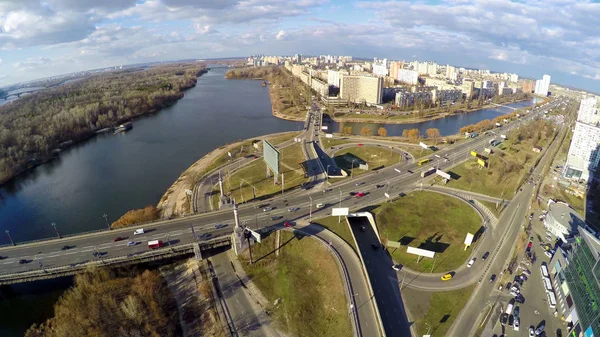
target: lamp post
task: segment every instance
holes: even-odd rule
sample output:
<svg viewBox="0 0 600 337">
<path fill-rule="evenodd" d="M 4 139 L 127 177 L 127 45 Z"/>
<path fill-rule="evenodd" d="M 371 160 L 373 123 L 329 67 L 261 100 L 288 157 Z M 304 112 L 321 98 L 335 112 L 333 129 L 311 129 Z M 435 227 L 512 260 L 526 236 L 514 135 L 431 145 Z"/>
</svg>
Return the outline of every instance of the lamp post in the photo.
<svg viewBox="0 0 600 337">
<path fill-rule="evenodd" d="M 11 236 L 10 235 L 9 230 L 5 230 L 5 232 L 7 235 L 12 245 L 15 246 L 15 244 Z"/>
<path fill-rule="evenodd" d="M 51 224 L 53 227 L 56 233 L 58 238 L 60 239 L 61 237 L 57 229 L 56 224 L 57 223 L 52 222 Z"/>
<path fill-rule="evenodd" d="M 428 326 L 428 329 L 426 335 L 429 335 L 430 330 L 431 326 L 426 322 L 423 323 Z"/>
<path fill-rule="evenodd" d="M 241 195 L 242 201 L 243 204 L 244 202 L 244 197 L 242 191 L 242 186 L 243 182 L 241 180 L 240 182 L 239 189 Z"/>
<path fill-rule="evenodd" d="M 312 222 L 312 207 L 313 201 L 311 196 L 309 194 L 308 196 L 310 200 L 309 217 L 309 222 Z"/>
<path fill-rule="evenodd" d="M 108 229 L 110 229 L 110 226 L 107 219 L 107 215 L 105 212 L 103 215 L 104 218 Z"/>
<path fill-rule="evenodd" d="M 353 171 L 355 159 L 352 160 L 351 171 L 351 179 L 353 176 Z"/>
</svg>

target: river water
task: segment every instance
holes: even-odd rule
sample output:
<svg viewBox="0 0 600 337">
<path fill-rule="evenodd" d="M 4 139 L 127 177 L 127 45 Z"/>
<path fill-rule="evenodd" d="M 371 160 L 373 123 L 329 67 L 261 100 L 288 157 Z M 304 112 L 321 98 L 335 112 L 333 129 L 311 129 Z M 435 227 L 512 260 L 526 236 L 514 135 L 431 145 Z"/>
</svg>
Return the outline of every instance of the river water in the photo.
<svg viewBox="0 0 600 337">
<path fill-rule="evenodd" d="M 268 89 L 261 87 L 260 81 L 240 80 L 224 80 L 225 68 L 214 68 L 199 78 L 197 86 L 185 92 L 185 96 L 174 105 L 156 114 L 136 120 L 131 131 L 117 135 L 106 133 L 76 145 L 61 153 L 60 158 L 26 173 L 0 188 L 0 244 L 9 244 L 8 236 L 4 235 L 6 229 L 16 242 L 52 237 L 56 234 L 50 223 L 55 223 L 62 235 L 104 228 L 106 224 L 102 214 L 107 213 L 109 221 L 113 221 L 128 210 L 156 203 L 167 189 L 185 169 L 198 159 L 219 146 L 238 140 L 276 132 L 300 130 L 304 124 L 272 117 Z M 43 284 L 29 283 L 13 287 L 14 293 L 7 298 L 0 298 L 0 336 L 12 337 L 21 336 L 30 325 L 51 315 L 53 302 L 70 284 L 69 280 Z M 457 132 L 460 127 L 509 112 L 506 108 L 479 111 L 416 125 L 387 125 L 388 135 L 401 135 L 402 129 L 418 127 L 424 132 L 426 128 L 437 127 L 443 135 Z M 365 124 L 351 122 L 357 134 Z M 532 102 L 520 102 L 512 106 L 527 106 Z M 376 131 L 379 124 L 367 124 Z M 331 128 L 339 130 L 337 123 L 332 123 Z"/>
<path fill-rule="evenodd" d="M 468 113 L 459 114 L 440 119 L 425 122 L 408 124 L 391 124 L 367 123 L 338 123 L 331 120 L 324 120 L 324 125 L 328 126 L 328 132 L 332 132 L 336 133 L 348 126 L 352 127 L 352 134 L 360 134 L 361 128 L 366 127 L 371 130 L 371 134 L 376 135 L 377 131 L 380 127 L 385 127 L 388 136 L 402 136 L 403 129 L 419 129 L 421 134 L 424 135 L 427 128 L 437 128 L 442 136 L 457 134 L 462 126 L 471 124 L 475 124 L 483 120 L 492 119 L 500 115 L 507 114 L 514 110 L 508 107 L 517 108 L 521 108 L 533 105 L 539 100 L 535 98 L 531 100 L 507 104 L 502 107 L 488 108 Z"/>
</svg>

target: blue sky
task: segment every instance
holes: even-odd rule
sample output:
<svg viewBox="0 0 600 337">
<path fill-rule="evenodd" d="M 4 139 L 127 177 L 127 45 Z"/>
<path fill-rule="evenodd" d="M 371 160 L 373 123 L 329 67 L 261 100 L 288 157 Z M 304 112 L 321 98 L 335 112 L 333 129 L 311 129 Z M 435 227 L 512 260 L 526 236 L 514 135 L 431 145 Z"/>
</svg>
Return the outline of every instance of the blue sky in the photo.
<svg viewBox="0 0 600 337">
<path fill-rule="evenodd" d="M 600 92 L 600 15 L 600 4 L 588 1 L 564 0 L 522 1 L 490 0 L 385 1 L 297 0 L 45 0 L 0 0 L 0 85 L 75 71 L 132 63 L 181 59 L 244 56 L 257 53 L 286 55 L 295 54 L 331 54 L 411 60 L 415 57 L 460 66 L 482 68 L 498 71 L 515 72 L 524 77 L 539 78 L 545 73 L 551 74 L 554 82 Z"/>
</svg>

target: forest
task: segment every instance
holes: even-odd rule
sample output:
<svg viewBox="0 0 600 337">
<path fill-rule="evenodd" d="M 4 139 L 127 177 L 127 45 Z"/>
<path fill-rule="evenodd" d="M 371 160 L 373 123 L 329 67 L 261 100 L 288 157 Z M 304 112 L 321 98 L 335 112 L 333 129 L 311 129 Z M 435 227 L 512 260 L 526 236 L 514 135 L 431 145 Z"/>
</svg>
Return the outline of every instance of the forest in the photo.
<svg viewBox="0 0 600 337">
<path fill-rule="evenodd" d="M 0 185 L 22 172 L 54 157 L 61 148 L 60 144 L 67 142 L 75 143 L 91 136 L 98 130 L 115 126 L 136 117 L 151 113 L 173 104 L 184 95 L 182 91 L 195 86 L 197 77 L 208 70 L 202 63 L 182 63 L 156 66 L 145 69 L 140 68 L 99 74 L 74 82 L 46 89 L 31 95 L 20 98 L 11 103 L 0 106 Z"/>
<path fill-rule="evenodd" d="M 78 337 L 83 336 L 112 337 L 116 336 L 145 337 L 175 337 L 181 335 L 178 310 L 175 301 L 170 292 L 164 279 L 158 272 L 146 270 L 138 273 L 134 268 L 127 271 L 121 271 L 122 276 L 107 268 L 94 270 L 75 276 L 75 283 L 73 287 L 65 292 L 54 306 L 54 316 L 41 324 L 35 324 L 25 333 L 25 337 Z"/>
</svg>

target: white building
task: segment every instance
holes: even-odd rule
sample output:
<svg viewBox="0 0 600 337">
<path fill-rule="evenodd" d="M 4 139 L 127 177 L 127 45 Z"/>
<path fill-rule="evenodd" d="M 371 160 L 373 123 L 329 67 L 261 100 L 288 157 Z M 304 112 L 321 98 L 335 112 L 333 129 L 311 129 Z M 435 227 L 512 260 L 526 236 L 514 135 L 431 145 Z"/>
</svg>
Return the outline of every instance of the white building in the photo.
<svg viewBox="0 0 600 337">
<path fill-rule="evenodd" d="M 585 226 L 585 223 L 577 212 L 572 209 L 568 204 L 561 202 L 556 202 L 550 199 L 548 202 L 548 212 L 544 220 L 544 226 L 550 233 L 564 242 L 568 242 L 578 230 L 579 226 Z"/>
<path fill-rule="evenodd" d="M 445 76 L 447 79 L 455 81 L 457 77 L 457 73 L 456 68 L 450 65 L 447 65 L 446 68 L 446 76 Z"/>
<path fill-rule="evenodd" d="M 380 104 L 382 99 L 383 89 L 383 78 L 375 76 L 349 75 L 343 75 L 341 78 L 340 95 L 341 99 L 351 102 L 364 102 L 370 104 Z"/>
<path fill-rule="evenodd" d="M 537 80 L 536 82 L 534 94 L 542 96 L 547 96 L 548 94 L 550 84 L 551 76 L 546 74 L 544 74 L 541 80 Z"/>
<path fill-rule="evenodd" d="M 578 180 L 581 179 L 587 181 L 597 168 L 600 160 L 600 118 L 597 113 L 596 98 L 584 98 L 581 103 L 579 112 L 568 154 L 567 159 L 563 173 L 565 177 Z"/>
<path fill-rule="evenodd" d="M 339 71 L 329 70 L 328 69 L 327 77 L 327 81 L 328 85 L 333 86 L 337 88 L 339 88 L 340 84 L 340 75 Z"/>
<path fill-rule="evenodd" d="M 372 72 L 374 75 L 381 76 L 387 76 L 388 74 L 388 70 L 386 65 L 384 64 L 378 64 L 374 63 Z"/>
<path fill-rule="evenodd" d="M 409 85 L 414 85 L 418 83 L 418 77 L 419 73 L 417 71 L 404 69 L 398 69 L 398 75 L 397 80 L 402 83 L 411 84 Z"/>
<path fill-rule="evenodd" d="M 516 74 L 510 74 L 509 80 L 510 82 L 517 83 L 518 81 L 518 75 Z"/>
</svg>

